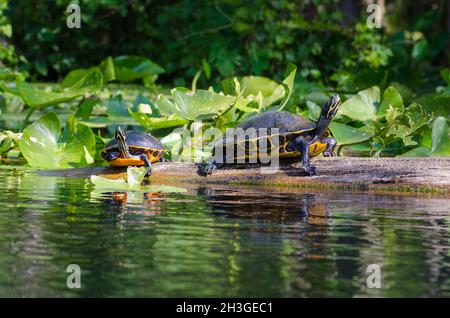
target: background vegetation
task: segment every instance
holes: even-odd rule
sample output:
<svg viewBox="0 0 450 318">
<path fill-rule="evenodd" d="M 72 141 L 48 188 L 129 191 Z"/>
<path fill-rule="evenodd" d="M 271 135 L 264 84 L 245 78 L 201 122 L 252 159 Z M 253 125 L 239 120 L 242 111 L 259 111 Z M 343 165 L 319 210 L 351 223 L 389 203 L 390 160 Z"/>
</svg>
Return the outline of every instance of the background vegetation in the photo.
<svg viewBox="0 0 450 318">
<path fill-rule="evenodd" d="M 346 101 L 331 128 L 345 155 L 408 156 L 450 155 L 448 132 L 450 97 L 449 45 L 450 37 L 450 6 L 448 1 L 376 1 L 384 11 L 382 29 L 372 29 L 367 26 L 367 5 L 373 1 L 322 0 L 300 1 L 241 1 L 233 0 L 211 1 L 118 1 L 114 0 L 76 1 L 81 7 L 81 29 L 67 29 L 67 1 L 4 1 L 0 3 L 0 82 L 1 96 L 2 156 L 24 156 L 31 165 L 40 166 L 47 161 L 34 158 L 39 149 L 28 151 L 25 140 L 33 137 L 33 127 L 25 129 L 30 122 L 47 127 L 57 119 L 67 123 L 62 136 L 59 121 L 52 131 L 60 142 L 53 145 L 57 160 L 51 166 L 62 167 L 88 164 L 99 159 L 98 151 L 117 124 L 127 125 L 153 132 L 174 152 L 184 157 L 204 157 L 209 153 L 200 146 L 206 142 L 192 140 L 189 147 L 183 147 L 174 130 L 178 127 L 198 129 L 193 123 L 199 118 L 205 121 L 202 129 L 212 126 L 223 130 L 258 112 L 280 108 L 316 119 L 319 106 L 333 93 L 338 92 Z M 71 145 L 70 131 L 79 133 L 78 127 L 85 127 L 86 140 L 79 145 Z M 40 116 L 54 111 L 57 116 Z M 67 150 L 74 156 L 64 156 Z"/>
</svg>

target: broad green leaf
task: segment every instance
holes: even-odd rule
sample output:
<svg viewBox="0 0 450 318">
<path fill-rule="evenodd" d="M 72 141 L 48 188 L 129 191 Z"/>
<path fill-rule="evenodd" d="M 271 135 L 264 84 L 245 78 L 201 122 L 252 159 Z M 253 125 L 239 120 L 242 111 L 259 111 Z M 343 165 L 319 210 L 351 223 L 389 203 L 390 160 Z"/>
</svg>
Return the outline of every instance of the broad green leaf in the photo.
<svg viewBox="0 0 450 318">
<path fill-rule="evenodd" d="M 144 179 L 146 173 L 148 172 L 149 168 L 147 167 L 141 167 L 137 168 L 129 167 L 127 169 L 127 182 L 129 187 L 140 187 L 143 179 Z"/>
<path fill-rule="evenodd" d="M 427 94 L 420 97 L 415 102 L 422 105 L 425 110 L 429 113 L 433 113 L 439 116 L 450 117 L 450 96 L 442 96 L 436 93 Z"/>
<path fill-rule="evenodd" d="M 448 128 L 449 128 L 447 119 L 443 117 L 437 117 L 434 121 L 432 127 L 432 147 L 431 152 L 432 156 L 450 156 L 450 141 Z"/>
<path fill-rule="evenodd" d="M 449 86 L 450 84 L 450 69 L 448 68 L 444 68 L 446 69 L 442 69 L 440 72 L 442 78 Z"/>
<path fill-rule="evenodd" d="M 428 41 L 424 38 L 415 43 L 415 44 L 412 51 L 412 58 L 419 61 L 422 60 L 428 55 L 429 51 L 429 46 Z"/>
<path fill-rule="evenodd" d="M 374 87 L 364 90 L 358 93 L 343 103 L 340 108 L 339 114 L 347 116 L 353 119 L 363 121 L 372 120 L 376 120 L 376 114 L 378 105 L 380 101 L 380 91 L 379 87 L 375 86 Z"/>
<path fill-rule="evenodd" d="M 338 145 L 348 145 L 360 143 L 364 141 L 369 140 L 372 136 L 360 129 L 356 128 L 341 123 L 331 122 L 329 126 L 333 136 L 336 140 Z"/>
<path fill-rule="evenodd" d="M 106 83 L 116 80 L 116 76 L 114 63 L 112 57 L 108 57 L 102 61 L 99 66 L 100 71 L 102 72 L 103 78 L 103 82 Z"/>
<path fill-rule="evenodd" d="M 424 147 L 417 147 L 397 157 L 429 157 L 431 153 L 429 148 Z"/>
<path fill-rule="evenodd" d="M 77 112 L 76 110 L 75 117 L 77 118 L 88 119 L 90 116 L 92 112 L 94 106 L 98 103 L 99 103 L 99 100 L 94 98 L 90 98 L 82 101 L 78 107 Z"/>
<path fill-rule="evenodd" d="M 95 137 L 90 128 L 85 125 L 78 122 L 74 116 L 70 116 L 67 121 L 63 135 L 61 131 L 60 121 L 54 112 L 45 115 L 30 125 L 24 131 L 20 143 L 20 149 L 23 155 L 32 167 L 52 169 L 59 169 L 84 166 L 86 162 L 86 150 L 92 158 L 95 153 Z"/>
<path fill-rule="evenodd" d="M 213 117 L 231 107 L 236 101 L 236 97 L 223 95 L 212 92 L 208 90 L 196 90 L 195 92 L 187 90 L 183 88 L 176 88 L 171 91 L 176 111 L 183 119 L 194 120 L 206 117 Z"/>
<path fill-rule="evenodd" d="M 91 176 L 91 181 L 97 189 L 112 190 L 138 191 L 147 192 L 179 193 L 188 191 L 183 188 L 163 185 L 159 185 L 141 186 L 142 181 L 149 168 L 141 167 L 127 167 L 127 181 L 121 178 L 119 179 L 110 179 L 94 175 Z"/>
<path fill-rule="evenodd" d="M 127 55 L 125 56 L 120 56 L 113 59 L 115 70 L 115 76 L 118 81 L 124 82 L 128 82 L 157 74 L 163 73 L 164 69 L 158 65 L 147 58 L 142 56 L 137 56 Z"/>
<path fill-rule="evenodd" d="M 116 79 L 115 76 L 115 71 L 113 61 L 111 57 L 108 57 L 100 63 L 98 67 L 96 66 L 88 68 L 83 69 L 76 69 L 68 73 L 62 81 L 61 86 L 66 88 L 74 85 L 80 80 L 87 75 L 93 71 L 98 70 L 102 73 L 103 84 L 105 84 Z"/>
<path fill-rule="evenodd" d="M 286 80 L 286 84 L 280 84 L 273 80 L 262 76 L 247 76 L 227 79 L 221 82 L 224 93 L 228 95 L 238 95 L 245 98 L 252 97 L 256 100 L 259 100 L 260 108 L 265 108 L 281 100 L 288 95 L 284 86 L 285 85 L 287 86 L 295 75 L 295 69 L 290 69 L 290 74 Z M 234 84 L 237 79 L 239 85 Z"/>
<path fill-rule="evenodd" d="M 291 97 L 294 86 L 295 76 L 297 71 L 297 67 L 294 63 L 289 63 L 287 66 L 285 73 L 285 79 L 283 80 L 283 84 L 285 88 L 287 91 L 283 100 L 278 110 L 282 110 L 285 106 Z"/>
<path fill-rule="evenodd" d="M 172 114 L 177 112 L 177 109 L 175 105 L 167 96 L 163 94 L 159 94 L 155 103 L 158 109 L 161 113 L 168 114 Z"/>
<path fill-rule="evenodd" d="M 38 89 L 36 86 L 20 80 L 17 85 L 19 95 L 27 105 L 33 108 L 42 108 L 61 103 L 70 101 L 89 93 L 92 93 L 102 88 L 102 73 L 97 69 L 95 69 L 83 77 L 70 87 L 60 92 L 48 91 Z"/>
<path fill-rule="evenodd" d="M 400 94 L 395 87 L 391 86 L 390 86 L 384 91 L 382 100 L 377 114 L 378 116 L 382 116 L 386 115 L 387 112 L 390 107 L 391 106 L 399 112 L 403 114 L 404 108 L 403 100 Z"/>
<path fill-rule="evenodd" d="M 129 113 L 137 122 L 148 130 L 152 130 L 165 128 L 176 127 L 184 125 L 190 122 L 188 120 L 184 119 L 179 116 L 175 114 L 165 117 L 157 118 L 159 117 L 151 117 L 144 113 L 134 112 L 129 108 Z"/>
</svg>

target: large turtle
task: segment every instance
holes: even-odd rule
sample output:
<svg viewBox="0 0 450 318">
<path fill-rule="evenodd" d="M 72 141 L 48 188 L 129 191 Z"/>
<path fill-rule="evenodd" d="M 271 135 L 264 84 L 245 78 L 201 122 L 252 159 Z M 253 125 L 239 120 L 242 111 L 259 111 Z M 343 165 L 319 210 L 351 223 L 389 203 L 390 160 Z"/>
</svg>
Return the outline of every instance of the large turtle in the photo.
<svg viewBox="0 0 450 318">
<path fill-rule="evenodd" d="M 260 158 L 262 154 L 273 155 L 274 151 L 282 158 L 289 157 L 300 157 L 306 173 L 311 175 L 316 173 L 316 168 L 310 164 L 310 158 L 323 153 L 324 156 L 335 156 L 334 149 L 337 143 L 332 137 L 327 127 L 336 113 L 341 102 L 339 95 L 333 95 L 323 107 L 318 122 L 313 122 L 301 116 L 282 111 L 269 111 L 254 116 L 241 123 L 238 127 L 239 132 L 222 136 L 215 143 L 213 154 L 206 162 L 199 166 L 198 174 L 206 176 L 227 163 L 233 163 L 240 159 L 247 160 L 256 156 Z M 252 135 L 247 132 L 252 129 L 257 133 Z M 263 146 L 265 151 L 260 151 Z"/>
</svg>

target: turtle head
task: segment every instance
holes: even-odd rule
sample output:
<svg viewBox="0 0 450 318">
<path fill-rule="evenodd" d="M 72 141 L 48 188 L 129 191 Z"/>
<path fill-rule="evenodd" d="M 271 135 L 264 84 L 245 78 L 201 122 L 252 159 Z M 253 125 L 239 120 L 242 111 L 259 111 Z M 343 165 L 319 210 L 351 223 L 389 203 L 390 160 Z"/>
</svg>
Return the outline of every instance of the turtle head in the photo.
<svg viewBox="0 0 450 318">
<path fill-rule="evenodd" d="M 127 158 L 131 155 L 129 155 L 129 150 L 128 146 L 126 142 L 126 132 L 119 126 L 118 126 L 115 133 L 115 139 L 117 140 L 119 151 L 121 155 L 122 158 Z"/>
<path fill-rule="evenodd" d="M 341 103 L 340 95 L 336 94 L 331 97 L 323 107 L 318 121 L 317 124 L 317 134 L 320 136 L 324 133 L 332 119 L 336 114 Z"/>
</svg>

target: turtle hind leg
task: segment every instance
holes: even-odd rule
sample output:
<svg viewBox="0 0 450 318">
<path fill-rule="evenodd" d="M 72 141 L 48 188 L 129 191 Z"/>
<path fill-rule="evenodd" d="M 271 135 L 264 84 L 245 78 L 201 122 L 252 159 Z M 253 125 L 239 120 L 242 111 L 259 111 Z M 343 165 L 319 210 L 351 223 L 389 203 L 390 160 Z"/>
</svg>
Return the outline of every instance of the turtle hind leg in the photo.
<svg viewBox="0 0 450 318">
<path fill-rule="evenodd" d="M 206 177 L 206 176 L 211 174 L 223 165 L 223 163 L 218 163 L 215 161 L 214 161 L 210 163 L 202 163 L 198 165 L 198 169 L 197 173 L 202 176 Z"/>
<path fill-rule="evenodd" d="M 336 156 L 335 148 L 337 143 L 335 139 L 331 138 L 322 138 L 319 140 L 321 143 L 328 144 L 323 152 L 323 156 L 326 157 L 332 157 Z"/>
</svg>

